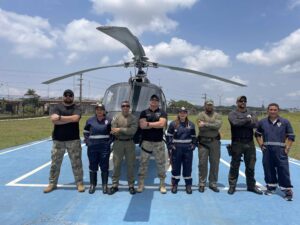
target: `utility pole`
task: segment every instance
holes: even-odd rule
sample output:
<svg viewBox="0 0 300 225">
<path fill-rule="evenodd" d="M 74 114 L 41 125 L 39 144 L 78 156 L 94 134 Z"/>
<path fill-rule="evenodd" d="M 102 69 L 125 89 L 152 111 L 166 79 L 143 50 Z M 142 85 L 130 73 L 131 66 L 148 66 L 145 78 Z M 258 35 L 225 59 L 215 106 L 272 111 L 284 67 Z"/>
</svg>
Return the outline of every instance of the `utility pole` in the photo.
<svg viewBox="0 0 300 225">
<path fill-rule="evenodd" d="M 83 78 L 82 80 L 82 74 L 80 74 L 79 82 L 80 81 L 79 87 L 80 89 L 79 100 L 80 106 L 82 102 L 82 82 Z"/>
<path fill-rule="evenodd" d="M 221 94 L 217 96 L 219 97 L 219 106 L 223 105 L 222 104 L 221 100 L 222 102 L 222 94 Z"/>
<path fill-rule="evenodd" d="M 208 94 L 204 93 L 201 95 L 203 96 L 202 99 L 204 99 L 204 103 L 205 103 L 207 99 L 207 95 Z"/>
</svg>

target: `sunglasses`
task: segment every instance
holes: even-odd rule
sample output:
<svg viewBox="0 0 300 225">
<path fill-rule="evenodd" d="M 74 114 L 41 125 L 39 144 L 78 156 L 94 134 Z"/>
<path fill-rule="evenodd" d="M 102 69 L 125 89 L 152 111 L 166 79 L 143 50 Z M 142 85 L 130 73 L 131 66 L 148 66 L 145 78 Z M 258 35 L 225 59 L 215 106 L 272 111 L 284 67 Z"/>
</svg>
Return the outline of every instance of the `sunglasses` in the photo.
<svg viewBox="0 0 300 225">
<path fill-rule="evenodd" d="M 71 97 L 72 99 L 73 95 L 71 94 L 65 94 L 64 97 Z"/>
<path fill-rule="evenodd" d="M 129 108 L 131 106 L 129 105 L 121 105 L 122 108 L 126 107 Z"/>
<path fill-rule="evenodd" d="M 243 100 L 238 101 L 241 103 L 247 103 L 247 101 Z"/>
</svg>

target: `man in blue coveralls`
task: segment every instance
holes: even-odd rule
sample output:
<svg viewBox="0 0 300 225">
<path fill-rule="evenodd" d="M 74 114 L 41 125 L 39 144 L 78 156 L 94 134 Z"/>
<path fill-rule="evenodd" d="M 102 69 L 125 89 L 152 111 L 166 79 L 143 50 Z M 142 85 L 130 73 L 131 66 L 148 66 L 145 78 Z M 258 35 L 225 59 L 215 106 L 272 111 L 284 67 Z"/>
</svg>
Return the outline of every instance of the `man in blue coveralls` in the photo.
<svg viewBox="0 0 300 225">
<path fill-rule="evenodd" d="M 285 193 L 284 198 L 288 201 L 292 201 L 293 197 L 292 186 L 290 178 L 289 165 L 288 158 L 288 154 L 294 140 L 295 140 L 295 136 L 291 125 L 289 121 L 279 116 L 279 105 L 275 103 L 271 103 L 268 107 L 268 117 L 263 119 L 259 121 L 257 129 L 255 133 L 256 139 L 263 153 L 263 165 L 264 169 L 265 179 L 267 190 L 264 194 L 270 195 L 275 193 L 278 184 Z"/>
</svg>

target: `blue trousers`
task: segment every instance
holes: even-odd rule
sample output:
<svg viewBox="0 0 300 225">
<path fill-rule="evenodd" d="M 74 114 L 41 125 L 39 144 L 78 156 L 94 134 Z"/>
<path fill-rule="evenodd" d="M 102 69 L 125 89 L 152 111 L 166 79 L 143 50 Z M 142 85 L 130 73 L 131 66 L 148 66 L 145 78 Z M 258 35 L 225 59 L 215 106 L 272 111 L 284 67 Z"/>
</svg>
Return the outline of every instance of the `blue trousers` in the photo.
<svg viewBox="0 0 300 225">
<path fill-rule="evenodd" d="M 87 151 L 89 162 L 89 167 L 90 171 L 94 172 L 98 171 L 98 167 L 100 167 L 102 172 L 108 172 L 109 166 L 110 148 L 110 144 L 108 143 L 100 143 L 102 144 L 98 144 L 89 146 Z"/>
<path fill-rule="evenodd" d="M 190 144 L 176 144 L 175 147 L 177 149 L 173 149 L 172 152 L 171 158 L 172 162 L 172 182 L 176 184 L 178 184 L 180 179 L 181 172 L 181 168 L 182 166 L 183 170 L 182 174 L 186 185 L 192 185 L 192 179 L 191 174 L 192 170 L 193 152 L 193 150 L 191 150 Z"/>
<path fill-rule="evenodd" d="M 262 158 L 265 177 L 265 181 L 267 185 L 272 186 L 279 184 L 280 187 L 287 188 L 292 188 L 293 186 L 291 185 L 289 167 L 288 159 L 288 155 L 285 152 L 285 148 L 280 146 L 267 146 L 266 150 L 263 151 L 263 160 Z"/>
</svg>

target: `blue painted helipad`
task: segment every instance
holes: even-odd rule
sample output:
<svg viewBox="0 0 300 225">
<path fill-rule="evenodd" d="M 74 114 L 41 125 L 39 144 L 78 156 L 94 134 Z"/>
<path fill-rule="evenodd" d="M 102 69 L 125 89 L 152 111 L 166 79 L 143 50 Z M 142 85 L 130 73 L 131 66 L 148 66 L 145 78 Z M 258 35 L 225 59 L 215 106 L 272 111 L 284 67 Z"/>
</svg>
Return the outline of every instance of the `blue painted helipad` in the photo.
<svg viewBox="0 0 300 225">
<path fill-rule="evenodd" d="M 155 162 L 151 160 L 148 177 L 146 183 L 146 189 L 142 194 L 130 195 L 127 190 L 126 171 L 124 167 L 120 191 L 111 196 L 103 194 L 99 187 L 94 195 L 86 193 L 77 193 L 68 156 L 65 157 L 61 170 L 58 189 L 48 194 L 43 194 L 43 188 L 47 185 L 48 181 L 51 147 L 53 143 L 49 140 L 43 140 L 14 148 L 5 149 L 0 152 L 0 224 L 26 224 L 30 225 L 37 224 L 138 224 L 164 224 L 168 225 L 195 224 L 226 224 L 230 225 L 239 224 L 277 224 L 300 225 L 300 203 L 298 195 L 300 191 L 300 180 L 298 176 L 300 169 L 300 162 L 296 160 L 290 160 L 290 166 L 292 182 L 294 186 L 294 201 L 288 202 L 283 199 L 280 191 L 271 196 L 260 196 L 246 191 L 244 172 L 244 165 L 241 166 L 237 192 L 231 196 L 227 194 L 228 186 L 227 178 L 229 169 L 230 159 L 227 154 L 225 144 L 229 141 L 222 141 L 222 158 L 220 163 L 219 184 L 221 193 L 213 193 L 208 187 L 204 193 L 197 192 L 198 176 L 198 159 L 197 148 L 194 152 L 193 171 L 194 190 L 192 195 L 187 195 L 184 190 L 184 184 L 181 180 L 180 191 L 176 194 L 172 194 L 169 187 L 168 193 L 164 195 L 158 191 L 158 180 L 156 176 L 156 169 Z M 257 154 L 256 174 L 257 184 L 264 185 L 263 172 L 261 161 L 261 153 L 258 149 Z M 89 182 L 88 171 L 88 162 L 86 154 L 86 146 L 83 147 L 84 178 L 87 187 Z M 170 171 L 168 171 L 166 182 L 170 184 Z M 137 147 L 137 159 L 139 152 Z"/>
</svg>

